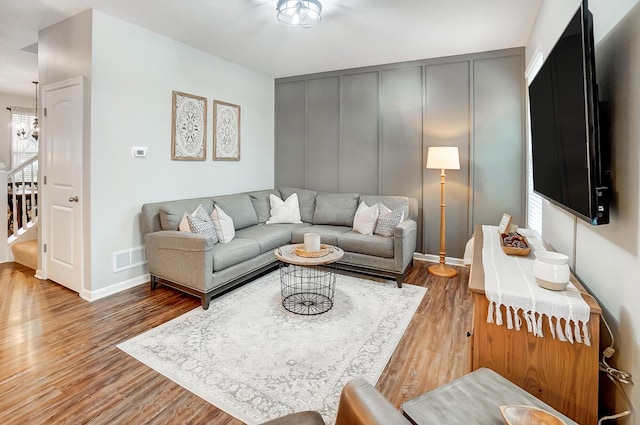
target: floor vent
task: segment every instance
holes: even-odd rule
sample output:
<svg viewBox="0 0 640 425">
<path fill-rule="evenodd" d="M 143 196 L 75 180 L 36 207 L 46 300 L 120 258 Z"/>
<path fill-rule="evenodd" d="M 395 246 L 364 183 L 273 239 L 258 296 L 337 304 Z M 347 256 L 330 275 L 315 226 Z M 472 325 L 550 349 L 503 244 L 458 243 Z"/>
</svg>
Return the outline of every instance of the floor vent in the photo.
<svg viewBox="0 0 640 425">
<path fill-rule="evenodd" d="M 130 250 L 115 252 L 113 255 L 113 271 L 118 272 L 135 267 L 143 265 L 147 263 L 146 256 L 146 252 L 143 246 L 139 248 L 134 248 Z"/>
</svg>

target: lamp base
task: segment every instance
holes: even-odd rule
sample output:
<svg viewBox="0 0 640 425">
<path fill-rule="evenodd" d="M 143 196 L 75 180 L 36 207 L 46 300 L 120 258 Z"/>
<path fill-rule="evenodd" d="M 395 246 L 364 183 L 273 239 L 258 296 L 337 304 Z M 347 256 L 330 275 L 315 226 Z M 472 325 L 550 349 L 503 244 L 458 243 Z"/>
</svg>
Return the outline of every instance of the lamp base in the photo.
<svg viewBox="0 0 640 425">
<path fill-rule="evenodd" d="M 440 277 L 450 278 L 458 275 L 458 272 L 454 269 L 442 263 L 437 263 L 439 264 L 433 265 L 428 267 L 428 272 L 433 275 Z"/>
</svg>

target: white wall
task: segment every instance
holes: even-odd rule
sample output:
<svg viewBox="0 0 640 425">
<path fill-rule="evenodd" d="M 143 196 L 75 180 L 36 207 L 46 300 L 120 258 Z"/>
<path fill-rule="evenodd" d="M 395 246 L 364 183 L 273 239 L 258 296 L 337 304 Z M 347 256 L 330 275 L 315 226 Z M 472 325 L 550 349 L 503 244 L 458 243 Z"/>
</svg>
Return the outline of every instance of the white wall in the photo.
<svg viewBox="0 0 640 425">
<path fill-rule="evenodd" d="M 576 274 L 598 299 L 605 312 L 605 316 L 614 330 L 617 353 L 610 362 L 618 368 L 631 372 L 640 380 L 640 242 L 640 151 L 637 144 L 640 139 L 640 0 L 591 0 L 589 7 L 593 14 L 597 61 L 596 70 L 600 91 L 600 100 L 606 102 L 602 120 L 612 124 L 612 158 L 614 199 L 612 205 L 610 225 L 594 227 L 545 202 L 543 210 L 543 237 L 558 250 L 572 257 Z M 575 0 L 563 2 L 544 0 L 526 48 L 527 60 L 531 58 L 536 49 L 541 49 L 546 57 L 581 2 Z M 602 395 L 606 400 L 615 397 L 616 410 L 628 409 L 625 402 L 604 379 Z M 640 392 L 632 386 L 625 386 L 634 406 L 640 407 Z M 630 417 L 619 423 L 634 423 Z M 612 115 L 608 117 L 607 108 Z"/>
<path fill-rule="evenodd" d="M 97 11 L 93 11 L 91 157 L 90 162 L 91 202 L 91 292 L 139 277 L 146 273 L 146 267 L 138 267 L 117 273 L 113 273 L 113 253 L 143 246 L 139 222 L 142 203 L 271 188 L 274 184 L 274 83 L 273 79 Z M 171 161 L 171 119 L 172 89 L 208 98 L 206 161 Z M 241 105 L 241 161 L 212 161 L 213 99 Z M 148 146 L 149 156 L 143 159 L 132 158 L 132 146 Z"/>
<path fill-rule="evenodd" d="M 27 97 L 10 94 L 0 93 L 0 123 L 2 123 L 0 126 L 0 163 L 4 164 L 7 171 L 11 168 L 11 130 L 11 112 L 5 108 L 15 106 L 27 108 L 35 108 L 35 90 L 33 97 Z"/>
<path fill-rule="evenodd" d="M 83 128 L 83 159 L 84 163 L 83 174 L 84 186 L 80 198 L 84 204 L 90 192 L 89 179 L 89 155 L 91 147 L 91 120 L 91 93 L 90 89 L 91 75 L 91 63 L 92 47 L 91 43 L 92 23 L 92 11 L 88 10 L 40 31 L 38 38 L 38 73 L 40 94 L 50 84 L 78 77 L 83 77 L 85 82 L 84 105 L 84 112 L 85 120 Z M 91 266 L 89 262 L 91 249 L 90 210 L 85 207 L 83 213 L 83 231 L 82 235 L 85 260 L 83 274 L 85 289 L 90 288 L 90 276 Z M 43 258 L 42 249 L 38 249 L 38 263 L 41 270 L 43 269 Z M 44 241 L 42 225 L 37 228 L 40 244 Z M 39 172 L 43 172 L 46 167 L 45 163 L 40 165 Z M 46 191 L 40 201 L 45 202 Z"/>
</svg>

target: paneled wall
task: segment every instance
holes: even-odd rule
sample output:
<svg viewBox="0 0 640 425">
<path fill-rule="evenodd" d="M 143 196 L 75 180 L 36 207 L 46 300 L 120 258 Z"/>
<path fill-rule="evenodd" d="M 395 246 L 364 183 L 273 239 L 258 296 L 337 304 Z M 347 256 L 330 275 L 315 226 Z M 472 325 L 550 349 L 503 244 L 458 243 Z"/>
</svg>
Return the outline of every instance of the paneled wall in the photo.
<svg viewBox="0 0 640 425">
<path fill-rule="evenodd" d="M 509 212 L 517 224 L 525 224 L 525 142 L 524 49 L 512 49 L 284 78 L 275 81 L 275 186 L 294 186 L 316 190 L 411 196 L 419 199 L 420 213 L 418 252 L 437 255 L 439 250 L 440 170 L 425 170 L 428 146 L 459 146 L 461 169 L 447 171 L 446 199 L 447 209 L 447 256 L 461 258 L 475 224 L 497 224 L 503 212 Z"/>
</svg>

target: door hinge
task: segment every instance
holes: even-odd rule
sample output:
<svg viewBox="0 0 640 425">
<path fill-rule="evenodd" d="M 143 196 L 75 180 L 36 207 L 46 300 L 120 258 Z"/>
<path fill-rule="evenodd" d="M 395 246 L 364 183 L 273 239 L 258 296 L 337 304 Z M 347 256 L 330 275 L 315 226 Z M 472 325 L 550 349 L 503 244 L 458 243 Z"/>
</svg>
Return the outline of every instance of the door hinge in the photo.
<svg viewBox="0 0 640 425">
<path fill-rule="evenodd" d="M 47 244 L 45 244 L 47 243 L 43 244 L 43 252 L 46 253 L 47 251 Z"/>
<path fill-rule="evenodd" d="M 44 117 L 47 117 L 47 108 L 44 108 L 43 113 L 44 113 Z"/>
<path fill-rule="evenodd" d="M 43 184 L 46 185 L 47 183 L 47 176 L 43 176 Z"/>
</svg>

